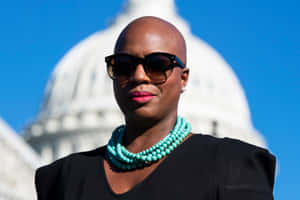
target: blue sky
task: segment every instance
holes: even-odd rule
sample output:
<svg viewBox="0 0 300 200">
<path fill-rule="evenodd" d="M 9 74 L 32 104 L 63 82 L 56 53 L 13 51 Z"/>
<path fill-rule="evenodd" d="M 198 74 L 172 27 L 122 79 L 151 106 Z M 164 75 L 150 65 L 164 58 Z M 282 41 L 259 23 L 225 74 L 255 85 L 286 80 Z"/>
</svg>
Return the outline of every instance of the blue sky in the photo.
<svg viewBox="0 0 300 200">
<path fill-rule="evenodd" d="M 299 169 L 300 165 L 299 150 L 297 146 L 300 141 L 299 129 L 300 99 L 300 26 L 299 1 L 293 0 L 281 1 L 277 0 L 211 1 L 191 1 L 177 0 L 176 4 L 180 15 L 189 22 L 193 33 L 214 47 L 232 67 L 246 92 L 254 126 L 265 136 L 272 152 L 277 156 L 279 163 L 279 170 L 275 186 L 275 199 L 299 199 L 300 177 Z M 0 116 L 14 129 L 20 133 L 26 123 L 36 117 L 46 83 L 55 65 L 70 48 L 83 39 L 95 32 L 104 29 L 112 18 L 121 10 L 124 1 L 120 0 L 108 1 L 93 0 L 89 1 L 70 0 L 62 1 L 28 0 L 30 1 L 3 1 L 0 10 L 0 22 L 1 26 L 0 37 Z"/>
</svg>

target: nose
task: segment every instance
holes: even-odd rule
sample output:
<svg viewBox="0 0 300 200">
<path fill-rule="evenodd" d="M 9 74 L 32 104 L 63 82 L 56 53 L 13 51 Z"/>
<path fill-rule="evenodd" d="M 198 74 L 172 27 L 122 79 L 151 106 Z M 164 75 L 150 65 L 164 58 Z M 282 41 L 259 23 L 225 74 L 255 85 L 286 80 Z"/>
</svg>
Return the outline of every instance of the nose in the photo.
<svg viewBox="0 0 300 200">
<path fill-rule="evenodd" d="M 138 64 L 136 68 L 131 77 L 131 81 L 134 81 L 139 83 L 144 82 L 150 82 L 150 78 L 147 74 L 142 64 Z"/>
</svg>

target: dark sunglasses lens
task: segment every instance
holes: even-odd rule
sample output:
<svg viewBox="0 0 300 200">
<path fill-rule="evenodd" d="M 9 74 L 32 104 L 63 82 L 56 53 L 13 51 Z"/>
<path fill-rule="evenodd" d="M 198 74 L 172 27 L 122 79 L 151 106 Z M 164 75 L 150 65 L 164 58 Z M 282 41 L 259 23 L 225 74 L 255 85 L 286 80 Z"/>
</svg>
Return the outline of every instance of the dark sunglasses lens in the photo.
<svg viewBox="0 0 300 200">
<path fill-rule="evenodd" d="M 114 77 L 130 76 L 132 70 L 134 63 L 133 65 L 133 60 L 130 56 L 126 55 L 118 55 L 114 57 L 111 62 L 112 66 L 112 70 Z"/>
<path fill-rule="evenodd" d="M 168 55 L 161 53 L 154 53 L 147 56 L 144 61 L 143 66 L 145 71 L 150 78 L 153 83 L 161 83 L 165 82 L 172 72 L 173 67 L 172 60 Z M 136 67 L 139 63 L 134 57 L 126 54 L 123 55 L 121 54 L 110 57 L 107 61 L 108 67 L 108 72 L 111 78 L 115 79 L 116 77 L 120 81 L 127 81 L 132 74 Z"/>
<path fill-rule="evenodd" d="M 146 61 L 147 71 L 148 75 L 151 77 L 152 81 L 157 82 L 161 82 L 165 81 L 168 76 L 168 75 L 170 72 L 172 67 L 171 66 L 171 60 L 166 55 L 158 54 L 154 54 L 147 57 Z"/>
</svg>

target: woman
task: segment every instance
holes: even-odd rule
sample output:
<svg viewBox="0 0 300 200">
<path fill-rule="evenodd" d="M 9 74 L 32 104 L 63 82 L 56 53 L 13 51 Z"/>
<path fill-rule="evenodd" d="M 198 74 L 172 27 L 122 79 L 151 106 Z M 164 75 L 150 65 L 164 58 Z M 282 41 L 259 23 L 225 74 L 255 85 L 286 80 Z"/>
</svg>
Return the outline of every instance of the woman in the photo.
<svg viewBox="0 0 300 200">
<path fill-rule="evenodd" d="M 275 158 L 264 149 L 232 139 L 219 139 L 199 134 L 195 135 L 191 133 L 191 125 L 177 114 L 179 98 L 188 81 L 189 69 L 185 66 L 186 60 L 186 47 L 184 39 L 180 32 L 170 23 L 155 17 L 142 17 L 132 22 L 122 31 L 115 45 L 115 54 L 105 58 L 108 72 L 113 81 L 115 98 L 125 117 L 126 125 L 116 128 L 107 146 L 101 147 L 93 151 L 74 154 L 39 169 L 36 173 L 36 187 L 39 200 L 52 199 L 63 199 L 67 200 L 80 199 L 131 199 L 206 199 L 273 199 L 272 193 L 274 181 L 274 172 Z"/>
</svg>

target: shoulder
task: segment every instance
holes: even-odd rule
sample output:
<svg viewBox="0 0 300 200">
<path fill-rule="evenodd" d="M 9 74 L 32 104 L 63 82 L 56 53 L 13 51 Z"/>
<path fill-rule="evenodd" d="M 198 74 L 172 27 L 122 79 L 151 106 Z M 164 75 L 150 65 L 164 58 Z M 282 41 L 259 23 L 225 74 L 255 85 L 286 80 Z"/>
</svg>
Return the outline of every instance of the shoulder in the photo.
<svg viewBox="0 0 300 200">
<path fill-rule="evenodd" d="M 220 184 L 220 194 L 232 199 L 231 197 L 237 197 L 247 199 L 273 199 L 273 191 L 275 174 L 276 158 L 266 149 L 234 139 L 224 138 L 218 146 L 218 161 L 217 165 L 219 166 L 218 173 Z"/>
<path fill-rule="evenodd" d="M 102 156 L 103 157 L 105 152 L 106 146 L 104 146 L 94 150 L 85 152 L 75 153 L 55 161 L 50 164 L 41 167 L 36 170 L 35 177 L 35 183 L 38 199 L 51 199 L 48 197 L 52 197 L 55 199 L 54 193 L 58 193 L 63 190 L 63 186 L 69 177 L 73 177 L 74 175 L 79 176 L 84 173 L 91 171 L 94 171 L 96 167 L 95 162 L 99 162 Z"/>
<path fill-rule="evenodd" d="M 272 190 L 274 183 L 276 160 L 275 156 L 270 153 L 267 149 L 250 144 L 236 139 L 226 138 L 217 138 L 207 135 L 197 134 L 193 136 L 192 148 L 197 150 L 197 152 L 202 151 L 209 155 L 214 157 L 216 161 L 217 168 L 218 178 L 222 184 L 227 185 L 250 185 L 264 188 L 265 189 Z"/>
<path fill-rule="evenodd" d="M 243 151 L 243 152 L 256 151 L 260 151 L 268 153 L 270 152 L 266 149 L 262 147 L 257 146 L 243 141 L 237 139 L 229 138 L 226 137 L 221 139 L 222 141 L 220 147 L 221 148 L 225 149 L 231 153 L 237 149 L 239 149 Z"/>
<path fill-rule="evenodd" d="M 62 158 L 55 161 L 47 165 L 41 167 L 37 169 L 37 175 L 41 173 L 47 172 L 48 173 L 58 173 L 58 172 L 66 167 L 73 167 L 72 165 L 76 166 L 77 167 L 81 167 L 85 166 L 90 162 L 92 162 L 100 157 L 104 156 L 106 146 L 104 146 L 93 150 L 84 152 L 74 153 Z"/>
<path fill-rule="evenodd" d="M 248 169 L 261 168 L 267 173 L 268 179 L 270 183 L 274 181 L 274 174 L 276 162 L 275 156 L 270 153 L 267 149 L 247 143 L 236 139 L 224 138 L 220 144 L 218 148 L 220 153 L 220 161 L 229 163 L 229 170 L 239 170 L 236 166 L 242 166 Z"/>
<path fill-rule="evenodd" d="M 204 134 L 196 133 L 197 134 L 193 134 L 188 140 L 190 140 L 189 144 L 190 148 L 196 149 L 199 150 L 201 146 L 202 147 L 204 146 L 213 149 L 217 148 L 219 144 L 222 140 L 222 139 L 214 137 L 213 136 Z"/>
<path fill-rule="evenodd" d="M 229 160 L 237 161 L 241 158 L 245 158 L 250 156 L 260 157 L 263 159 L 269 159 L 275 162 L 275 157 L 266 149 L 237 139 L 227 138 L 217 138 L 213 136 L 209 135 L 199 134 L 194 134 L 191 140 L 192 140 L 192 147 L 195 148 L 199 149 L 200 146 L 209 146 L 214 150 L 218 153 L 218 156 L 224 159 Z"/>
</svg>

